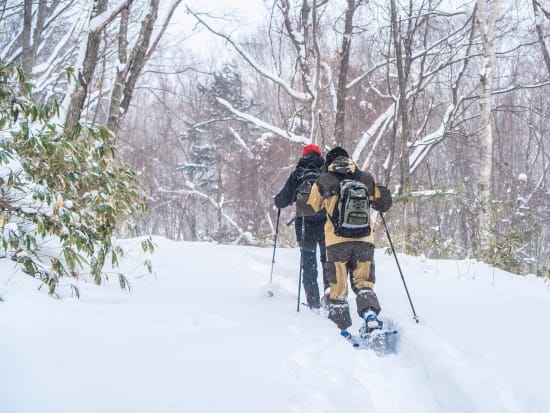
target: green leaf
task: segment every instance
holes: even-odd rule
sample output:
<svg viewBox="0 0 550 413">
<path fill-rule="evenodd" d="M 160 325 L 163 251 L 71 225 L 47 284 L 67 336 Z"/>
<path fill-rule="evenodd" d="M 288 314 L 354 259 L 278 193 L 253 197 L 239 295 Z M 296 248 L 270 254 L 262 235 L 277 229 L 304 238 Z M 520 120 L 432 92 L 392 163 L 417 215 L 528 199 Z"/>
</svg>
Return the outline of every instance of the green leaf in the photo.
<svg viewBox="0 0 550 413">
<path fill-rule="evenodd" d="M 123 274 L 119 273 L 118 275 L 119 281 L 119 285 L 121 289 L 126 289 L 127 291 L 131 291 L 131 287 L 129 282 L 128 280 Z"/>
</svg>

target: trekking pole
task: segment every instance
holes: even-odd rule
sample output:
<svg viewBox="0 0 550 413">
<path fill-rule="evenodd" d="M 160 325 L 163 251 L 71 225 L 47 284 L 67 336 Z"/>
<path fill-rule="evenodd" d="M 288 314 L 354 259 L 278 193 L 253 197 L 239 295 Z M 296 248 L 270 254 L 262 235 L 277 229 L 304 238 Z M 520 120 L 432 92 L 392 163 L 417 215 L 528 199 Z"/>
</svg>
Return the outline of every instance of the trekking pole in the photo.
<svg viewBox="0 0 550 413">
<path fill-rule="evenodd" d="M 272 264 L 270 278 L 269 285 L 270 283 L 270 288 L 267 293 L 269 297 L 273 297 L 273 292 L 271 289 L 273 272 L 275 260 L 275 256 L 277 241 L 278 234 L 279 224 L 281 210 L 279 207 L 277 215 L 276 228 L 274 239 L 274 246 L 273 251 Z"/>
<path fill-rule="evenodd" d="M 389 232 L 384 216 L 381 212 L 380 214 L 381 218 L 384 225 L 388 240 L 394 257 L 403 282 L 408 299 L 413 313 L 413 318 L 418 324 L 419 322 L 418 317 L 415 311 L 414 305 L 413 304 L 406 284 L 403 273 L 400 266 L 391 238 Z"/>
<path fill-rule="evenodd" d="M 305 234 L 305 220 L 302 216 L 301 242 L 300 245 L 300 267 L 298 284 L 297 305 L 297 312 L 301 311 L 300 310 L 300 302 L 301 284 L 303 264 L 303 256 L 302 247 L 304 242 Z"/>
</svg>

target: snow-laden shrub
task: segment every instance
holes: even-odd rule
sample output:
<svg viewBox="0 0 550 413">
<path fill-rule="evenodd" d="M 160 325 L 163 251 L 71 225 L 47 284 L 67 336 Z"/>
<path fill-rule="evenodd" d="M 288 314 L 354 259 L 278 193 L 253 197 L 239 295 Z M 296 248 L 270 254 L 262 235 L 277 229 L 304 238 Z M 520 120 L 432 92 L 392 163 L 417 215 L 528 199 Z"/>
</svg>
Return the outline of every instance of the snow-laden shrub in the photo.
<svg viewBox="0 0 550 413">
<path fill-rule="evenodd" d="M 109 132 L 106 128 L 79 125 L 77 132 L 69 136 L 63 135 L 63 126 L 53 121 L 59 116 L 56 102 L 40 107 L 30 99 L 31 85 L 27 84 L 21 71 L 0 65 L 0 249 L 21 265 L 26 273 L 41 280 L 53 295 L 61 278 L 88 275 L 99 285 L 105 277 L 104 266 L 107 260 L 116 265 L 123 251 L 112 244 L 118 219 L 129 219 L 141 213 L 146 208 L 145 195 L 134 171 L 116 162 Z M 41 241 L 53 238 L 60 244 L 56 254 L 40 248 Z M 145 251 L 153 248 L 149 239 L 142 244 Z M 120 274 L 120 286 L 127 286 L 127 280 Z"/>
</svg>

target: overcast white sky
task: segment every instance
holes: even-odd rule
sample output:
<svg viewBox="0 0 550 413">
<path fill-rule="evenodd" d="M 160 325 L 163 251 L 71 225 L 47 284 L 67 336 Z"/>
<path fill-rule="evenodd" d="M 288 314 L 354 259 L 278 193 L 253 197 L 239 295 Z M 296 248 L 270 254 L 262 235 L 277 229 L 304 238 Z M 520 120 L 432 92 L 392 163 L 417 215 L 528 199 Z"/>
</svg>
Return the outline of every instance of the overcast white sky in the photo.
<svg viewBox="0 0 550 413">
<path fill-rule="evenodd" d="M 264 9 L 264 4 L 263 0 L 190 0 L 186 2 L 191 8 L 223 14 L 223 12 L 232 13 L 249 17 L 254 17 L 259 15 Z"/>
<path fill-rule="evenodd" d="M 230 33 L 238 27 L 240 32 L 248 25 L 252 26 L 254 21 L 258 21 L 265 12 L 264 0 L 189 0 L 181 3 L 173 17 L 169 30 L 169 32 L 176 33 L 181 33 L 187 38 L 192 32 L 197 22 L 186 14 L 186 6 L 197 12 L 207 13 L 214 17 L 218 17 L 227 16 L 225 20 L 217 20 L 216 27 L 220 28 L 224 27 L 226 33 Z M 215 45 L 221 43 L 211 34 L 206 32 L 205 28 L 199 28 L 201 33 L 194 33 L 192 39 L 186 41 L 187 46 L 193 50 L 199 52 L 204 49 L 209 49 Z"/>
</svg>

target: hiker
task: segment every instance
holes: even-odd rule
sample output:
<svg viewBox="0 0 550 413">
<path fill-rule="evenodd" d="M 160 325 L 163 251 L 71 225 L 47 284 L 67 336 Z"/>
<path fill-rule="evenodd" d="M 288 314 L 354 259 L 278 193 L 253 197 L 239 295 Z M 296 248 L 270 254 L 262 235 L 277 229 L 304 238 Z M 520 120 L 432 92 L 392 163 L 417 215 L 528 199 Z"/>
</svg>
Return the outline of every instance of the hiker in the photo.
<svg viewBox="0 0 550 413">
<path fill-rule="evenodd" d="M 392 201 L 391 195 L 387 188 L 376 184 L 371 174 L 360 170 L 350 158 L 346 150 L 340 147 L 335 147 L 326 154 L 325 171 L 313 186 L 307 203 L 316 211 L 326 210 L 327 216 L 325 227 L 325 236 L 327 253 L 326 272 L 330 283 L 329 306 L 329 318 L 344 332 L 352 323 L 347 299 L 348 291 L 348 274 L 351 282 L 351 287 L 356 295 L 357 310 L 360 317 L 365 320 L 367 328 L 378 328 L 382 325 L 377 316 L 381 310 L 378 298 L 373 289 L 375 284 L 374 245 L 374 234 L 370 225 L 368 214 L 365 218 L 368 229 L 362 224 L 360 211 L 343 211 L 344 206 L 340 203 L 342 183 L 349 182 L 353 184 L 359 181 L 369 199 L 368 206 L 380 212 L 385 212 L 391 207 Z M 354 226 L 342 224 L 345 214 L 357 218 Z M 355 196 L 359 197 L 357 189 Z M 361 226 L 365 227 L 359 232 Z"/>
<path fill-rule="evenodd" d="M 327 214 L 323 211 L 316 213 L 306 204 L 313 183 L 320 175 L 325 162 L 319 147 L 314 144 L 304 146 L 302 154 L 295 169 L 288 178 L 284 186 L 274 199 L 276 207 L 282 209 L 296 202 L 296 216 L 294 221 L 296 237 L 300 247 L 301 256 L 300 269 L 302 273 L 303 285 L 306 296 L 307 304 L 310 309 L 320 309 L 321 303 L 318 282 L 317 258 L 316 251 L 319 246 L 320 260 L 322 267 L 324 292 L 329 286 L 326 276 L 325 266 L 326 256 L 324 233 L 324 227 Z"/>
</svg>

